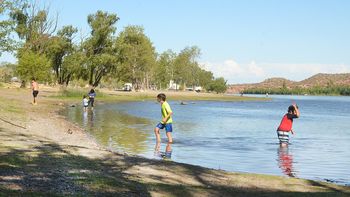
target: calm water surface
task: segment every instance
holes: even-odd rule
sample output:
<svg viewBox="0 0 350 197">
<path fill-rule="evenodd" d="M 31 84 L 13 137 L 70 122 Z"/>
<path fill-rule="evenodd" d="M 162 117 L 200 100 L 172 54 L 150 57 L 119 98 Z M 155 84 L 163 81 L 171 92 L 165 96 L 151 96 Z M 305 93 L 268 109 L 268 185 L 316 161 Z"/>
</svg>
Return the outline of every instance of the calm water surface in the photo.
<svg viewBox="0 0 350 197">
<path fill-rule="evenodd" d="M 160 105 L 153 101 L 119 103 L 98 105 L 93 112 L 84 113 L 82 107 L 70 108 L 62 112 L 68 119 L 81 125 L 101 144 L 116 151 L 123 151 L 147 157 L 160 159 L 165 155 L 175 161 L 231 171 L 258 173 L 289 176 L 333 182 L 344 185 L 350 185 L 350 117 L 350 97 L 283 96 L 272 96 L 272 101 L 246 102 L 187 101 L 188 105 L 180 105 L 178 101 L 169 101 L 174 112 L 173 135 L 175 143 L 167 147 L 165 131 L 161 132 L 163 142 L 160 147 L 156 146 L 153 129 L 160 119 Z M 288 107 L 294 101 L 298 103 L 301 113 L 301 117 L 295 120 L 293 127 L 296 135 L 291 138 L 291 145 L 286 149 L 279 148 L 276 129 Z"/>
</svg>

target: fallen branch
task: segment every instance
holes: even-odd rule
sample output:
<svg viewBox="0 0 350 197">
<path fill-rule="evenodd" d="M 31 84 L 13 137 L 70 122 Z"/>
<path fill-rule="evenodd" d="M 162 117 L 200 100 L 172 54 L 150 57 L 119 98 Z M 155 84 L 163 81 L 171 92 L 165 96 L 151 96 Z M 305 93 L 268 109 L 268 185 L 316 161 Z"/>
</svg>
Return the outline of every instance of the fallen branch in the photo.
<svg viewBox="0 0 350 197">
<path fill-rule="evenodd" d="M 7 123 L 20 128 L 25 129 L 27 128 L 20 125 L 18 125 L 9 121 L 6 120 L 0 117 L 0 121 L 1 120 Z"/>
</svg>

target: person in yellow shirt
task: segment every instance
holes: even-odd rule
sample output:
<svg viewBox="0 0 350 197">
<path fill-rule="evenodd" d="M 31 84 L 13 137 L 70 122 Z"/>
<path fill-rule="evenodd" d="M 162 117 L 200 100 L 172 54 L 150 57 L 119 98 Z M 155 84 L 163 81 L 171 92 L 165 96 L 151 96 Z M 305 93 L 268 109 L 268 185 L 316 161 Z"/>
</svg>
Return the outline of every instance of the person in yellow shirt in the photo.
<svg viewBox="0 0 350 197">
<path fill-rule="evenodd" d="M 161 105 L 161 109 L 162 119 L 159 124 L 158 123 L 154 130 L 156 136 L 157 142 L 159 142 L 161 141 L 160 134 L 160 129 L 164 129 L 165 128 L 167 139 L 168 137 L 168 142 L 171 143 L 173 142 L 171 132 L 172 134 L 172 117 L 173 113 L 170 107 L 170 106 L 166 100 L 166 95 L 162 93 L 161 93 L 157 95 L 157 100 Z"/>
</svg>

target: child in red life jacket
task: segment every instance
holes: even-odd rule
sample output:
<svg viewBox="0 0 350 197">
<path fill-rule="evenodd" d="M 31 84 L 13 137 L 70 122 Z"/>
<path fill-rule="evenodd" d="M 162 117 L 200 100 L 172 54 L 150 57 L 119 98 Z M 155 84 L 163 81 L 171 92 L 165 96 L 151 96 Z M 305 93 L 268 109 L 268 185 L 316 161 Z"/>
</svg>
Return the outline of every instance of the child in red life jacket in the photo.
<svg viewBox="0 0 350 197">
<path fill-rule="evenodd" d="M 296 104 L 294 104 L 288 107 L 288 113 L 286 113 L 283 117 L 279 126 L 277 130 L 277 134 L 280 142 L 280 145 L 283 147 L 287 146 L 289 142 L 289 135 L 290 131 L 294 136 L 294 133 L 292 129 L 293 119 L 295 118 L 299 118 L 300 114 L 299 110 Z"/>
</svg>

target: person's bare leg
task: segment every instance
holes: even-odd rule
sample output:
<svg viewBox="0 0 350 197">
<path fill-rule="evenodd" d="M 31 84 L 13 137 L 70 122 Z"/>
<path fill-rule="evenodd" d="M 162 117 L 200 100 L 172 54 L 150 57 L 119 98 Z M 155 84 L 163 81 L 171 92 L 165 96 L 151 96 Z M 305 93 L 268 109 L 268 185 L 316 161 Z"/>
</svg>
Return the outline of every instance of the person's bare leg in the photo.
<svg viewBox="0 0 350 197">
<path fill-rule="evenodd" d="M 280 147 L 284 148 L 287 147 L 288 147 L 288 143 L 280 143 Z"/>
<path fill-rule="evenodd" d="M 154 155 L 156 156 L 160 156 L 160 142 L 157 142 L 155 146 Z"/>
<path fill-rule="evenodd" d="M 157 143 L 160 143 L 161 141 L 159 130 L 160 130 L 157 126 L 154 130 L 155 136 L 156 134 Z"/>
<path fill-rule="evenodd" d="M 173 142 L 171 132 L 166 132 L 167 138 L 168 138 L 168 142 L 171 143 Z"/>
</svg>

